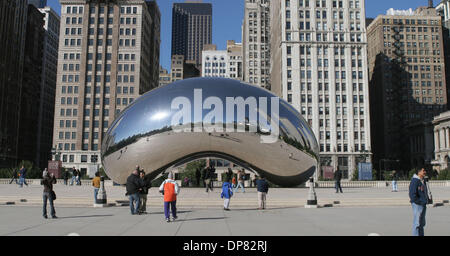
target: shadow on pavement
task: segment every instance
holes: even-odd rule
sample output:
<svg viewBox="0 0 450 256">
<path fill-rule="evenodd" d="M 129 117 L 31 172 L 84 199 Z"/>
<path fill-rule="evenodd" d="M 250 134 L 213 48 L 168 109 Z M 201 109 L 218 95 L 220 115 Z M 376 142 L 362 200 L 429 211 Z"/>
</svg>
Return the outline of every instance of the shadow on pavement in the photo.
<svg viewBox="0 0 450 256">
<path fill-rule="evenodd" d="M 216 220 L 225 219 L 228 217 L 204 217 L 206 218 L 201 218 L 185 219 L 181 219 L 174 221 L 177 222 L 191 221 L 204 220 Z"/>
<path fill-rule="evenodd" d="M 95 215 L 79 216 L 74 216 L 62 217 L 58 217 L 58 219 L 62 219 L 77 218 L 83 218 L 98 217 L 106 217 L 115 216 L 112 214 L 108 214 L 110 215 Z"/>
</svg>

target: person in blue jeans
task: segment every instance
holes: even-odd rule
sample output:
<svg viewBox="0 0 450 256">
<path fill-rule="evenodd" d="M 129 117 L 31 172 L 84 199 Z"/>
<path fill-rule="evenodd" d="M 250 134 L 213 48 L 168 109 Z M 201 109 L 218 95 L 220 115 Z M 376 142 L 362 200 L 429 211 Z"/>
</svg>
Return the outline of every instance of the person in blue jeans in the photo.
<svg viewBox="0 0 450 256">
<path fill-rule="evenodd" d="M 72 176 L 70 184 L 72 186 L 74 183 L 74 181 L 77 182 L 77 174 L 76 169 L 77 168 L 73 167 L 72 172 Z"/>
<path fill-rule="evenodd" d="M 241 188 L 243 193 L 245 193 L 244 181 L 244 177 L 245 173 L 244 170 L 239 170 L 237 174 L 238 180 L 238 185 L 235 187 L 233 192 L 235 193 L 240 188 Z"/>
<path fill-rule="evenodd" d="M 139 193 L 141 191 L 145 185 L 143 181 L 139 176 L 139 171 L 137 170 L 133 170 L 132 174 L 127 178 L 126 187 L 127 193 L 125 194 L 129 197 L 131 214 L 135 215 L 139 214 L 140 198 Z"/>
<path fill-rule="evenodd" d="M 26 168 L 22 165 L 21 169 L 19 171 L 20 178 L 19 179 L 19 186 L 22 188 L 24 183 L 27 187 L 28 185 L 26 181 L 26 172 L 27 172 Z"/>
<path fill-rule="evenodd" d="M 54 198 L 52 197 L 53 185 L 57 182 L 55 177 L 53 173 L 49 174 L 46 168 L 43 173 L 42 185 L 44 186 L 43 195 L 43 216 L 46 220 L 48 218 L 47 213 L 47 200 L 49 201 L 50 205 L 50 212 L 53 219 L 57 218 L 55 210 L 53 200 L 54 202 Z"/>
<path fill-rule="evenodd" d="M 397 172 L 394 170 L 392 174 L 392 192 L 398 192 L 398 186 L 397 182 L 398 178 Z"/>
<path fill-rule="evenodd" d="M 424 236 L 424 227 L 426 224 L 426 206 L 428 202 L 428 193 L 426 184 L 424 179 L 426 175 L 426 170 L 423 168 L 419 168 L 416 172 L 412 178 L 409 188 L 409 196 L 413 211 L 413 217 L 412 236 Z"/>
</svg>

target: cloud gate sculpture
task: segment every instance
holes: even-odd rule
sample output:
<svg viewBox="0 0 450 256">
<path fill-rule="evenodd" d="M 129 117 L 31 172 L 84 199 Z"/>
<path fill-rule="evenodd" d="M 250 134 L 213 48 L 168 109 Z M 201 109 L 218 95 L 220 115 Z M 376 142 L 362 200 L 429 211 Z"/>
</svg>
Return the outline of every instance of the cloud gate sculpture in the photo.
<svg viewBox="0 0 450 256">
<path fill-rule="evenodd" d="M 141 96 L 120 113 L 107 132 L 103 141 L 101 152 L 102 163 L 108 176 L 117 183 L 125 184 L 127 178 L 136 165 L 141 166 L 153 178 L 167 169 L 199 158 L 210 157 L 223 158 L 265 177 L 275 184 L 288 187 L 303 184 L 316 170 L 319 157 L 317 141 L 311 129 L 299 113 L 288 103 L 264 89 L 229 79 L 219 78 L 195 78 L 178 81 L 153 90 Z"/>
</svg>

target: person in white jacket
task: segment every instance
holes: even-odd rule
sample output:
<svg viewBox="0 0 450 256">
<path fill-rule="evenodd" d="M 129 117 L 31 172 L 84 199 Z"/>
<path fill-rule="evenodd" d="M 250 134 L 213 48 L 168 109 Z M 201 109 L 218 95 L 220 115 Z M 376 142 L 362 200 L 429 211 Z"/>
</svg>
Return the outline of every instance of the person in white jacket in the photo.
<svg viewBox="0 0 450 256">
<path fill-rule="evenodd" d="M 163 182 L 159 188 L 159 190 L 164 196 L 164 210 L 166 222 L 170 222 L 170 211 L 169 206 L 170 206 L 172 213 L 173 220 L 177 219 L 176 205 L 177 195 L 179 194 L 180 190 L 180 189 L 177 183 L 173 178 L 173 173 L 169 173 L 168 178 Z"/>
</svg>

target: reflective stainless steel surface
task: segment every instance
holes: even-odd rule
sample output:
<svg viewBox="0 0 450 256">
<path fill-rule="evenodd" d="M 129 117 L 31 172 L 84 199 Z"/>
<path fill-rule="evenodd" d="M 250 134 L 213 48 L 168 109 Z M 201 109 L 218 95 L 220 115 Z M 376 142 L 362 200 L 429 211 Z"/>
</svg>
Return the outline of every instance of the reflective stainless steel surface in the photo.
<svg viewBox="0 0 450 256">
<path fill-rule="evenodd" d="M 152 178 L 174 165 L 204 157 L 218 157 L 226 159 L 264 176 L 273 183 L 284 186 L 295 186 L 304 183 L 316 171 L 319 151 L 316 139 L 309 126 L 298 112 L 284 100 L 279 99 L 279 116 L 271 113 L 272 105 L 271 99 L 276 96 L 269 91 L 234 80 L 219 78 L 195 78 L 180 81 L 155 89 L 143 95 L 124 110 L 111 125 L 103 141 L 101 157 L 106 172 L 111 179 L 120 184 L 125 184 L 127 178 L 136 165 L 141 166 Z M 247 120 L 255 120 L 249 107 L 245 112 L 245 122 L 235 113 L 231 122 L 227 117 L 225 104 L 222 110 L 215 105 L 214 109 L 223 113 L 223 119 L 213 122 L 223 127 L 223 132 L 211 131 L 194 132 L 194 126 L 202 125 L 201 120 L 208 120 L 212 107 L 208 110 L 204 105 L 199 117 L 195 115 L 194 90 L 202 89 L 202 102 L 209 97 L 217 97 L 225 103 L 227 97 L 237 97 L 261 99 L 267 98 L 267 110 L 261 107 L 261 101 L 259 101 L 257 110 L 259 114 L 266 114 L 272 117 L 271 120 L 279 119 L 278 127 L 266 126 Z M 172 119 L 180 113 L 181 105 L 172 110 L 172 101 L 178 97 L 184 97 L 190 101 L 192 106 L 192 121 L 183 119 L 183 126 L 191 132 L 177 132 L 172 125 Z M 263 137 L 267 135 L 269 130 L 273 132 L 279 128 L 278 140 L 273 143 L 262 143 Z M 241 123 L 245 123 L 245 132 L 234 130 L 230 132 L 225 127 L 240 127 Z"/>
</svg>

